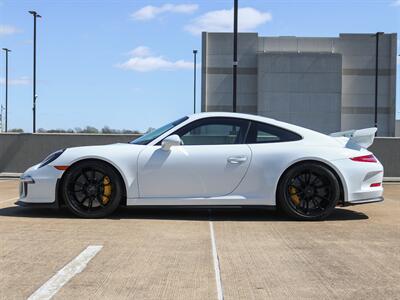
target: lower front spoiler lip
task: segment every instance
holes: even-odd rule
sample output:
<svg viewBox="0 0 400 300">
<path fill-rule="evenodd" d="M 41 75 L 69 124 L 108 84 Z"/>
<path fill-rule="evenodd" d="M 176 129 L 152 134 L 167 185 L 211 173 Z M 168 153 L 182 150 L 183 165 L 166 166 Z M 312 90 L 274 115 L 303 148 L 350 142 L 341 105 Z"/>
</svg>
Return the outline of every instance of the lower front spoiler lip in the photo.
<svg viewBox="0 0 400 300">
<path fill-rule="evenodd" d="M 355 205 L 366 204 L 380 202 L 384 201 L 384 197 L 374 197 L 376 198 L 371 198 L 358 200 L 350 202 L 344 202 L 342 206 L 351 206 Z"/>
<path fill-rule="evenodd" d="M 56 201 L 52 203 L 30 203 L 22 201 L 16 201 L 15 204 L 21 207 L 34 208 L 46 208 L 59 209 L 59 205 L 57 201 Z"/>
</svg>

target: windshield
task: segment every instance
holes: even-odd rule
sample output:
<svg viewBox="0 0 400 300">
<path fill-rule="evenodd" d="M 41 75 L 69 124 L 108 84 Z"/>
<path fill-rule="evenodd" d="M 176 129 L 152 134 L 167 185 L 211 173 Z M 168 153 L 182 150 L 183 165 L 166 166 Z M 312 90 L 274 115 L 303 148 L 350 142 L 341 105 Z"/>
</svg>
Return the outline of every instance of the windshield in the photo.
<svg viewBox="0 0 400 300">
<path fill-rule="evenodd" d="M 163 126 L 136 139 L 129 143 L 133 144 L 146 145 L 166 132 L 181 123 L 188 119 L 187 115 L 173 122 L 167 124 Z"/>
</svg>

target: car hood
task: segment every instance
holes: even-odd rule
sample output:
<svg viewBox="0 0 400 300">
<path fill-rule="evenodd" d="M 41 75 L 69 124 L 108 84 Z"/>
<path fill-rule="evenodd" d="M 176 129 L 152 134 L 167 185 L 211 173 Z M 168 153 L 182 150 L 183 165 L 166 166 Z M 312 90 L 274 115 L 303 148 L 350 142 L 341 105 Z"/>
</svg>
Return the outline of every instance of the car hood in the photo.
<svg viewBox="0 0 400 300">
<path fill-rule="evenodd" d="M 117 144 L 86 146 L 67 148 L 63 154 L 51 164 L 53 165 L 70 165 L 75 162 L 80 160 L 87 159 L 99 159 L 104 160 L 110 162 L 120 161 L 129 158 L 133 158 L 138 155 L 146 146 L 144 145 L 138 145 L 126 143 L 115 143 Z"/>
<path fill-rule="evenodd" d="M 95 151 L 100 150 L 125 149 L 144 148 L 142 147 L 146 145 L 141 145 L 126 143 L 113 143 L 115 144 L 97 145 L 86 146 L 72 147 L 66 149 L 69 150 L 75 150 L 73 151 L 80 150 L 85 150 L 83 151 L 90 150 Z"/>
</svg>

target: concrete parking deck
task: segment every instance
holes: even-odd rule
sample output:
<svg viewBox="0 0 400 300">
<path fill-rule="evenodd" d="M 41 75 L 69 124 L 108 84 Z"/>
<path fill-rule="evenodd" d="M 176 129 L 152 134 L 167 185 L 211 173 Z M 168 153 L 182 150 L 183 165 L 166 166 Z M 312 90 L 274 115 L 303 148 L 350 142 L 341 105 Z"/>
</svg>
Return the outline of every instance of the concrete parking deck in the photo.
<svg viewBox="0 0 400 300">
<path fill-rule="evenodd" d="M 61 269 L 79 255 L 88 245 L 102 245 L 100 252 L 90 260 L 85 269 L 63 285 L 55 295 L 53 299 L 104 299 L 218 299 L 218 279 L 222 285 L 223 299 L 331 299 L 395 299 L 400 293 L 400 185 L 392 184 L 385 185 L 385 202 L 347 208 L 338 208 L 328 220 L 323 222 L 298 222 L 289 220 L 274 212 L 250 209 L 219 209 L 207 210 L 145 209 L 123 208 L 109 219 L 89 220 L 75 218 L 66 210 L 58 211 L 15 207 L 14 203 L 17 196 L 17 180 L 0 180 L 0 299 L 26 299 Z M 210 231 L 210 221 L 214 229 L 220 278 L 216 277 Z"/>
</svg>

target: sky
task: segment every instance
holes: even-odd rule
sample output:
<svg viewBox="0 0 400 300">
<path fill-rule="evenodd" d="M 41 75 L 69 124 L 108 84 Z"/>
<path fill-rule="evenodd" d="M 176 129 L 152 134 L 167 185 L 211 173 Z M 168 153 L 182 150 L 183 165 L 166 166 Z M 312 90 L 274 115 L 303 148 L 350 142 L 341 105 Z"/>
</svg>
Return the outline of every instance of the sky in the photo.
<svg viewBox="0 0 400 300">
<path fill-rule="evenodd" d="M 54 129 L 93 126 L 99 128 L 106 127 L 146 131 L 150 127 L 155 127 L 193 112 L 193 49 L 199 49 L 197 62 L 201 62 L 201 31 L 232 31 L 232 0 L 226 1 L 218 0 L 156 1 L 122 0 L 0 0 L 0 48 L 6 47 L 12 50 L 9 56 L 9 99 L 8 128 L 21 128 L 28 132 L 32 131 L 32 79 L 33 17 L 27 12 L 34 9 L 43 17 L 37 21 L 37 128 Z M 239 0 L 239 30 L 257 32 L 262 36 L 337 36 L 341 33 L 372 33 L 380 31 L 389 33 L 400 32 L 400 0 L 262 0 Z M 4 66 L 5 58 L 2 50 L 0 68 L 0 101 L 4 106 Z M 400 83 L 399 59 L 397 65 L 397 118 L 400 119 Z M 197 67 L 197 111 L 200 111 L 201 71 Z"/>
</svg>

